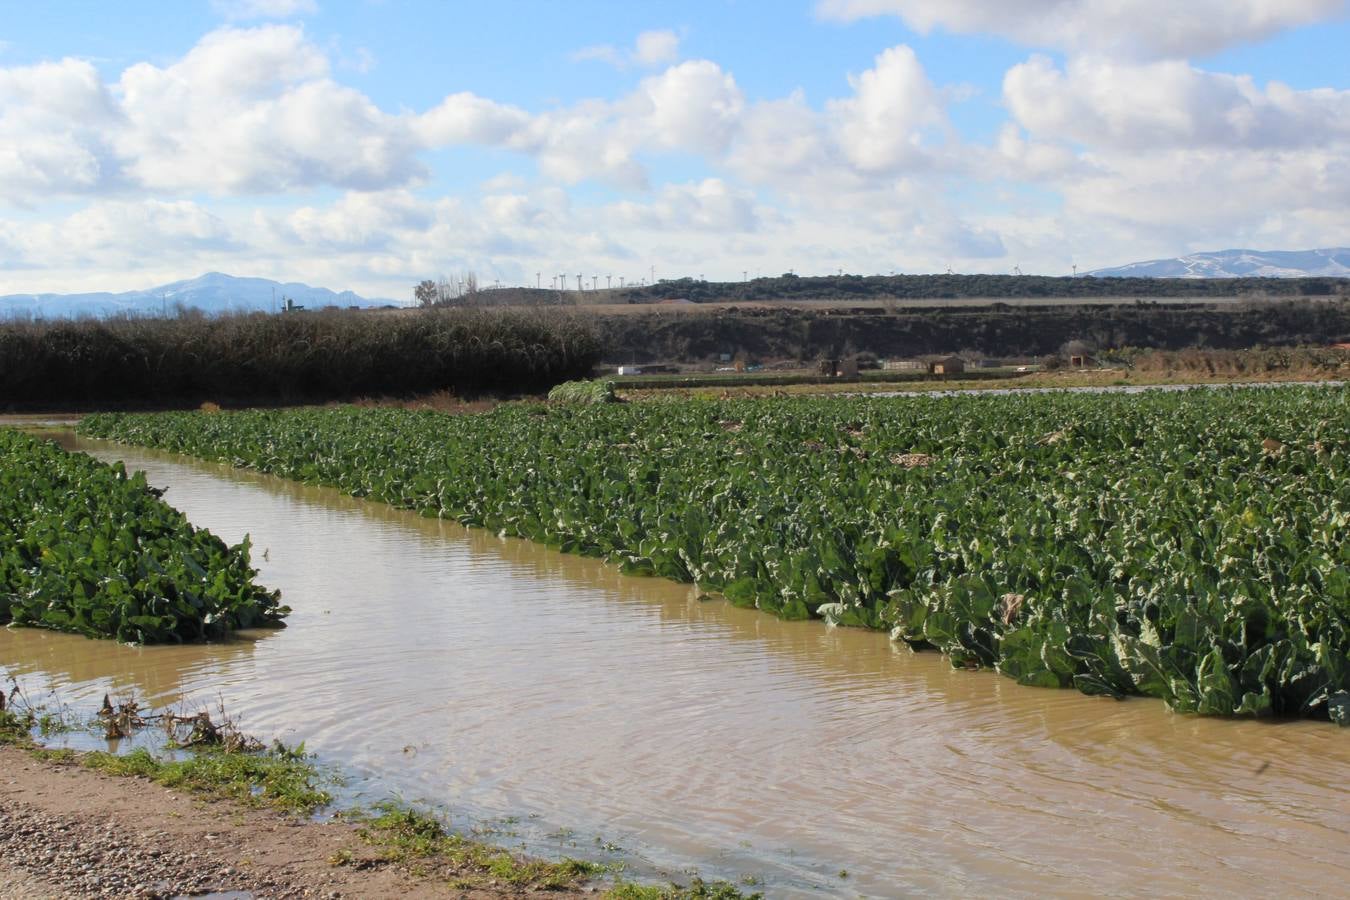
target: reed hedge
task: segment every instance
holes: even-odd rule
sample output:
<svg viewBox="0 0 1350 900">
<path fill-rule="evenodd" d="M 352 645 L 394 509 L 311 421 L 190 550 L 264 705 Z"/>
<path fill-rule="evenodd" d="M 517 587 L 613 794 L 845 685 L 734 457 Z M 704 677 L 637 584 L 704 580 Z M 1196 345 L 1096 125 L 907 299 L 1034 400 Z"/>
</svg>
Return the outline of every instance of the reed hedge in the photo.
<svg viewBox="0 0 1350 900">
<path fill-rule="evenodd" d="M 461 394 L 543 392 L 559 382 L 587 376 L 599 355 L 598 338 L 584 319 L 556 311 L 452 310 L 362 312 L 339 310 L 272 315 L 258 313 L 211 317 L 189 314 L 173 318 L 142 319 L 19 321 L 0 324 L 0 407 L 19 408 L 95 405 L 150 406 L 212 401 L 228 403 L 317 402 L 366 396 L 402 396 L 448 390 Z"/>
</svg>

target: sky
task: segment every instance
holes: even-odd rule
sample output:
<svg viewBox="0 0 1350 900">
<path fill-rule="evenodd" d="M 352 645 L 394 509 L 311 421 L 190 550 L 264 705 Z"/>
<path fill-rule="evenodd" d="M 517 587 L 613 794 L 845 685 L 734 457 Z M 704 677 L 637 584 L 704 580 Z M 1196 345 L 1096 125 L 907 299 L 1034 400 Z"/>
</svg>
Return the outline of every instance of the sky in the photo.
<svg viewBox="0 0 1350 900">
<path fill-rule="evenodd" d="M 216 270 L 407 300 L 417 280 L 475 274 L 480 283 L 553 285 L 560 276 L 603 284 L 689 276 L 727 281 L 776 274 L 978 272 L 1064 275 L 1133 261 L 1230 248 L 1287 250 L 1350 246 L 1350 0 L 569 0 L 439 0 L 0 1 L 0 293 L 135 290 Z"/>
</svg>

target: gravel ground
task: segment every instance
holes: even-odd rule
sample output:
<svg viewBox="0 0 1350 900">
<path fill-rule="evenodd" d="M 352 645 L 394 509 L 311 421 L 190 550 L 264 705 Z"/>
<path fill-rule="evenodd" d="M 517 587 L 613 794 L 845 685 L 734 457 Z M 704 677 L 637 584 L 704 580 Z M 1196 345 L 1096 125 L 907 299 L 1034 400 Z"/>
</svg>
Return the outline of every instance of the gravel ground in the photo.
<svg viewBox="0 0 1350 900">
<path fill-rule="evenodd" d="M 298 887 L 279 884 L 274 879 L 244 874 L 219 854 L 205 850 L 184 854 L 165 840 L 167 833 L 150 831 L 132 832 L 110 820 L 91 819 L 79 820 L 40 811 L 25 804 L 8 803 L 0 813 L 0 885 L 10 876 L 19 881 L 18 887 L 0 890 L 0 897 L 54 896 L 59 897 L 162 898 L 217 892 L 244 891 L 259 896 L 282 898 L 320 896 Z"/>
<path fill-rule="evenodd" d="M 299 898 L 357 898 L 375 900 L 454 897 L 481 900 L 534 894 L 504 885 L 464 890 L 449 884 L 449 874 L 419 873 L 388 862 L 358 838 L 355 826 L 341 822 L 318 822 L 165 789 L 145 779 L 105 775 L 72 765 L 36 759 L 18 748 L 0 746 L 0 900 L 55 898 L 167 898 L 205 894 L 233 900 L 295 900 Z M 593 892 L 583 887 L 572 891 L 548 891 L 551 899 Z"/>
</svg>

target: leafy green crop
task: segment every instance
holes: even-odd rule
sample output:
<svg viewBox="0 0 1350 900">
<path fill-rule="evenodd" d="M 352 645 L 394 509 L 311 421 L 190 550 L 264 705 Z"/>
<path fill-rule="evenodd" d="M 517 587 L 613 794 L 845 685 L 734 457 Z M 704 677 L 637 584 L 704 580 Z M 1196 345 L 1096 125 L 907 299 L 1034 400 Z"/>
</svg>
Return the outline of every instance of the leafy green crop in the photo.
<svg viewBox="0 0 1350 900">
<path fill-rule="evenodd" d="M 590 380 L 588 381 L 568 381 L 554 387 L 548 394 L 548 400 L 555 402 L 570 403 L 610 403 L 617 402 L 613 380 Z"/>
<path fill-rule="evenodd" d="M 253 584 L 254 570 L 249 567 L 248 541 L 231 548 L 208 531 L 196 529 L 148 488 L 142 473 L 128 476 L 120 463 L 109 467 L 83 454 L 68 454 L 53 443 L 9 429 L 0 431 L 0 621 L 140 643 L 174 642 L 221 638 L 233 629 L 275 624 L 290 611 L 279 604 L 278 595 Z"/>
<path fill-rule="evenodd" d="M 1177 710 L 1220 715 L 1306 715 L 1350 723 L 1350 389 L 1294 388 L 1120 394 L 881 399 L 804 399 L 501 408 L 481 417 L 351 409 L 206 415 L 98 416 L 84 420 L 84 432 L 248 466 L 616 562 L 629 571 L 693 582 L 781 616 L 889 629 L 897 640 L 942 650 L 960 667 L 993 667 L 1024 684 L 1075 687 L 1090 694 L 1157 696 Z"/>
</svg>

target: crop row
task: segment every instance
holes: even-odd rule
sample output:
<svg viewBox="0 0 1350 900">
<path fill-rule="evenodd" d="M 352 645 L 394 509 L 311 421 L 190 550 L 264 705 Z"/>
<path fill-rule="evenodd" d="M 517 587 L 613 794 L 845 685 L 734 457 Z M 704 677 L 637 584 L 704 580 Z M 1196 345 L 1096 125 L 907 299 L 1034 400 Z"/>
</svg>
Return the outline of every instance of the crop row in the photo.
<svg viewBox="0 0 1350 900">
<path fill-rule="evenodd" d="M 275 624 L 290 611 L 279 604 L 278 595 L 254 584 L 255 571 L 249 567 L 248 541 L 232 548 L 206 530 L 197 529 L 148 487 L 141 472 L 128 476 L 121 464 L 107 466 L 84 454 L 68 454 L 52 442 L 8 429 L 0 429 L 0 623 L 34 626 L 138 643 L 178 642 L 221 638 L 233 629 Z"/>
<path fill-rule="evenodd" d="M 84 432 L 246 466 L 618 562 L 627 570 L 695 582 L 732 600 L 794 618 L 819 616 L 840 624 L 890 629 L 896 639 L 940 649 L 961 667 L 991 666 L 1025 684 L 1075 687 L 1090 694 L 1157 696 L 1178 710 L 1227 715 L 1305 715 L 1350 722 L 1350 389 L 1282 388 L 1140 394 L 651 403 L 585 406 L 511 406 L 477 417 L 348 408 L 310 411 L 90 417 Z"/>
</svg>

